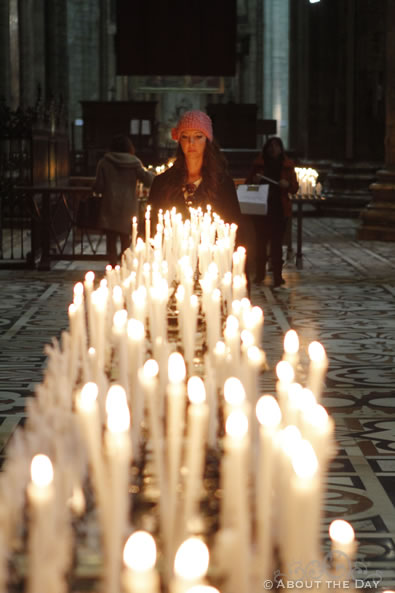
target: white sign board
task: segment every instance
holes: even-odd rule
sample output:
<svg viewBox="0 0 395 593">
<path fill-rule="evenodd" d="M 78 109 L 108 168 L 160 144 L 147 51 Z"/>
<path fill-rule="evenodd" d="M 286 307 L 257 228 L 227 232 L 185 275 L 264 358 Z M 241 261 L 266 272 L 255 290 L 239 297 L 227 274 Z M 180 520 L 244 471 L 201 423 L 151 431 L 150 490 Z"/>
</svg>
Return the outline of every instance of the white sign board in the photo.
<svg viewBox="0 0 395 593">
<path fill-rule="evenodd" d="M 267 213 L 268 190 L 269 186 L 268 184 L 256 185 L 242 185 L 244 184 L 238 186 L 237 191 L 238 198 L 242 214 L 247 214 L 266 215 Z"/>
</svg>

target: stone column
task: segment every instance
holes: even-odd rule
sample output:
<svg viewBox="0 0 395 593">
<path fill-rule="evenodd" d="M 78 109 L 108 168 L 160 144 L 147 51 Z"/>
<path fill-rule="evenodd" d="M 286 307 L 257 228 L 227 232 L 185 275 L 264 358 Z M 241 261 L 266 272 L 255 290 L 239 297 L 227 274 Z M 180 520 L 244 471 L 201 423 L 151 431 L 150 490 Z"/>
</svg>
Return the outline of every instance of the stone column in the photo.
<svg viewBox="0 0 395 593">
<path fill-rule="evenodd" d="M 10 47 L 9 22 L 9 6 L 8 2 L 0 2 L 0 71 L 2 74 L 0 77 L 0 98 L 4 99 L 6 104 L 9 104 L 10 100 L 10 90 L 9 86 L 10 70 L 10 55 L 9 51 Z"/>
<path fill-rule="evenodd" d="M 385 147 L 385 168 L 377 172 L 377 181 L 371 185 L 373 199 L 361 213 L 362 224 L 358 232 L 358 238 L 378 240 L 395 241 L 395 0 L 387 0 L 386 31 L 386 98 Z"/>
</svg>

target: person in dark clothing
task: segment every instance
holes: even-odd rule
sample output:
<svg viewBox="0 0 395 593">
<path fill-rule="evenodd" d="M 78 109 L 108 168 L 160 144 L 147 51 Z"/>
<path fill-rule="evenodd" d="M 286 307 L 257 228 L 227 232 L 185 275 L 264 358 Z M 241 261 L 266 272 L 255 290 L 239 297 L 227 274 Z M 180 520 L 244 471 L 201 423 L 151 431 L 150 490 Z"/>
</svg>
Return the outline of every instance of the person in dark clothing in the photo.
<svg viewBox="0 0 395 593">
<path fill-rule="evenodd" d="M 235 223 L 239 226 L 238 235 L 238 243 L 241 238 L 242 217 L 234 183 L 227 170 L 226 161 L 213 138 L 212 123 L 210 117 L 202 111 L 194 110 L 185 113 L 172 131 L 172 138 L 178 142 L 176 159 L 172 167 L 156 177 L 152 185 L 147 203 L 151 206 L 154 216 L 160 209 L 164 211 L 175 207 L 185 218 L 189 218 L 189 207 L 201 207 L 205 210 L 207 205 L 211 205 L 212 211 L 217 213 L 225 222 Z"/>
<path fill-rule="evenodd" d="M 264 280 L 266 273 L 268 245 L 270 245 L 270 249 L 273 277 L 273 287 L 277 288 L 285 283 L 282 274 L 283 261 L 282 254 L 282 246 L 283 238 L 287 225 L 287 221 L 292 212 L 292 206 L 289 195 L 297 192 L 298 184 L 293 161 L 287 157 L 282 141 L 279 137 L 272 137 L 264 144 L 261 155 L 254 162 L 251 170 L 246 180 L 246 184 L 269 184 L 268 201 L 268 207 L 266 216 L 253 216 L 253 222 L 255 227 L 256 243 L 256 276 L 255 280 L 258 284 Z"/>
<path fill-rule="evenodd" d="M 135 150 L 132 142 L 127 136 L 119 135 L 113 137 L 110 146 L 110 151 L 98 162 L 95 181 L 93 187 L 94 192 L 102 195 L 98 227 L 106 231 L 107 251 L 110 264 L 114 267 L 117 263 L 117 242 L 119 236 L 121 244 L 121 253 L 130 246 L 130 235 L 133 216 L 138 216 L 138 202 L 136 194 L 137 180 L 142 181 L 145 186 L 150 187 L 154 178 L 154 174 L 144 167 L 142 163 L 135 155 Z"/>
</svg>

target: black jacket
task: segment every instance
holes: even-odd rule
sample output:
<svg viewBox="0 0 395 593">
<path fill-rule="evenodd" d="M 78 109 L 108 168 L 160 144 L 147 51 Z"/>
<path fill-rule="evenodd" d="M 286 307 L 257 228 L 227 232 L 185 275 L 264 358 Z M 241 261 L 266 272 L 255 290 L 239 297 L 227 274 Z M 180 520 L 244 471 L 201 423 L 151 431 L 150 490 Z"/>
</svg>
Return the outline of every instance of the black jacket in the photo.
<svg viewBox="0 0 395 593">
<path fill-rule="evenodd" d="M 196 207 L 200 206 L 205 211 L 207 205 L 211 205 L 212 211 L 217 213 L 225 222 L 232 223 L 236 223 L 240 227 L 242 223 L 242 217 L 234 183 L 231 177 L 224 173 L 219 183 L 217 195 L 213 201 L 207 193 L 207 187 L 203 178 L 194 195 L 194 203 Z M 189 217 L 189 211 L 185 203 L 183 190 L 181 185 L 174 185 L 174 191 L 169 191 L 169 184 L 171 187 L 172 174 L 172 170 L 170 169 L 155 178 L 149 194 L 148 203 L 151 207 L 154 215 L 161 209 L 164 211 L 169 210 L 173 207 L 182 214 L 184 219 Z"/>
</svg>

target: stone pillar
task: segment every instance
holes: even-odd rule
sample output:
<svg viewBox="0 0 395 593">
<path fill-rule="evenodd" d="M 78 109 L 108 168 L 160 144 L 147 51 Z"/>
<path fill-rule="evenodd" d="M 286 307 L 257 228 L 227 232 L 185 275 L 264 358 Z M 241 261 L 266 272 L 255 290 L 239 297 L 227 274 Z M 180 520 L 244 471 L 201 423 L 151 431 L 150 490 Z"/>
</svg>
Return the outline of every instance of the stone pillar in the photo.
<svg viewBox="0 0 395 593">
<path fill-rule="evenodd" d="M 373 198 L 367 207 L 361 212 L 362 224 L 358 232 L 358 239 L 366 239 L 395 241 L 395 0 L 387 0 L 386 31 L 386 98 L 385 147 L 385 168 L 377 172 L 377 182 L 371 185 Z"/>
<path fill-rule="evenodd" d="M 10 47 L 9 22 L 9 6 L 8 2 L 0 2 L 0 71 L 2 74 L 0 77 L 0 99 L 3 98 L 8 105 L 10 101 L 10 90 L 9 86 L 10 70 L 10 55 L 9 51 Z"/>
<path fill-rule="evenodd" d="M 66 0 L 46 0 L 45 7 L 45 24 L 46 28 L 45 35 L 46 92 L 47 98 L 54 97 L 57 99 L 61 96 L 64 100 L 64 104 L 68 105 L 68 54 L 67 31 L 67 4 Z"/>
</svg>

